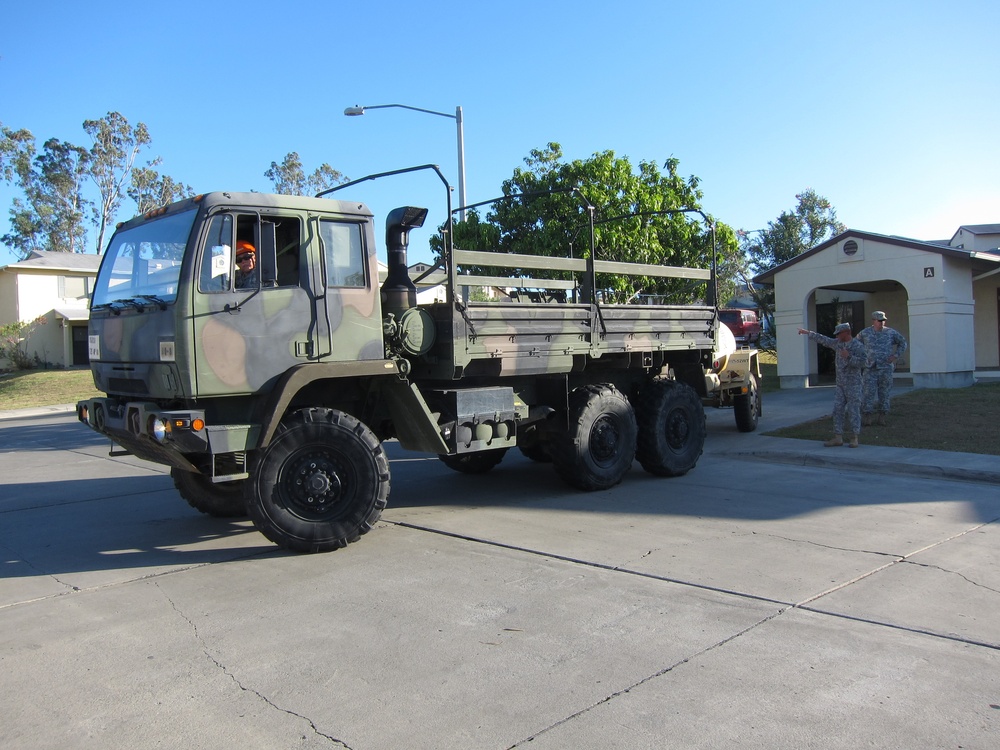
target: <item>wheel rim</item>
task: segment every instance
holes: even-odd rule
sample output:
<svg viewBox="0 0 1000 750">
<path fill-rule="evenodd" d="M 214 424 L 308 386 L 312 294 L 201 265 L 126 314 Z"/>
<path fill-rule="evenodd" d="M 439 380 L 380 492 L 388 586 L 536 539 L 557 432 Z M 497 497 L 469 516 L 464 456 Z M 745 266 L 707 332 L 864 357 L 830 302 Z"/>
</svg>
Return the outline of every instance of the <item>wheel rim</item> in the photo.
<svg viewBox="0 0 1000 750">
<path fill-rule="evenodd" d="M 336 519 L 341 515 L 347 492 L 346 487 L 351 485 L 350 468 L 340 461 L 336 454 L 321 448 L 304 448 L 288 460 L 278 480 L 278 494 L 286 510 L 303 519 L 311 521 Z"/>
<path fill-rule="evenodd" d="M 667 416 L 665 427 L 665 433 L 666 441 L 670 448 L 677 451 L 683 450 L 688 440 L 691 429 L 691 425 L 687 412 L 682 409 L 672 409 Z"/>
<path fill-rule="evenodd" d="M 592 425 L 589 444 L 592 457 L 599 465 L 606 466 L 614 462 L 620 450 L 621 430 L 618 421 L 609 415 L 603 415 Z"/>
</svg>

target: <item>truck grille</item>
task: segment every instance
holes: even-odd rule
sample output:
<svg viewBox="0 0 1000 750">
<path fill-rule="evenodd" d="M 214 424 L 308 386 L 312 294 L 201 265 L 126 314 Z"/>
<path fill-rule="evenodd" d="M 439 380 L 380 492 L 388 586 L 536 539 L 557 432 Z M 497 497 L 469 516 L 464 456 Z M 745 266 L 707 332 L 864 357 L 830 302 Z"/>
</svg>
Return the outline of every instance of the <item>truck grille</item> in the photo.
<svg viewBox="0 0 1000 750">
<path fill-rule="evenodd" d="M 145 382 L 142 380 L 110 377 L 109 380 L 109 392 L 139 395 L 144 395 L 148 394 L 148 389 Z"/>
</svg>

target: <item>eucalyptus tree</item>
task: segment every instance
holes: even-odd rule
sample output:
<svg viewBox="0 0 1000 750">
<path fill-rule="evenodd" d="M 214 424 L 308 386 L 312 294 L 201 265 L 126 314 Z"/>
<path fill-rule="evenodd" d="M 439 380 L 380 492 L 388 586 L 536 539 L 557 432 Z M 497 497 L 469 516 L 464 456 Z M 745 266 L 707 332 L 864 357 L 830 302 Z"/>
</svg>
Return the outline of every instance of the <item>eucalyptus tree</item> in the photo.
<svg viewBox="0 0 1000 750">
<path fill-rule="evenodd" d="M 269 169 L 265 171 L 264 176 L 271 180 L 273 187 L 273 192 L 280 194 L 305 196 L 312 195 L 347 181 L 346 177 L 325 162 L 308 175 L 305 172 L 298 152 L 289 152 L 280 164 L 272 161 Z"/>
<path fill-rule="evenodd" d="M 85 213 L 90 203 L 83 195 L 89 164 L 89 154 L 85 149 L 54 138 L 48 139 L 38 153 L 34 138 L 28 130 L 13 131 L 4 130 L 1 150 L 5 157 L 0 169 L 5 179 L 21 189 L 23 197 L 14 198 L 10 211 L 10 231 L 1 238 L 22 259 L 36 250 L 75 252 L 85 252 L 86 230 L 84 224 Z"/>
<path fill-rule="evenodd" d="M 85 120 L 83 124 L 84 129 L 93 141 L 90 151 L 89 174 L 97 188 L 99 195 L 93 209 L 93 221 L 98 230 L 97 243 L 97 253 L 103 252 L 108 225 L 112 224 L 126 194 L 135 161 L 140 151 L 152 142 L 146 124 L 140 122 L 133 128 L 125 117 L 117 112 L 110 112 L 101 120 Z"/>
<path fill-rule="evenodd" d="M 127 189 L 127 194 L 136 204 L 137 215 L 145 212 L 194 195 L 194 190 L 188 185 L 176 181 L 168 175 L 162 175 L 154 168 L 162 164 L 162 159 L 158 157 L 143 167 L 132 168 L 130 183 Z"/>
</svg>

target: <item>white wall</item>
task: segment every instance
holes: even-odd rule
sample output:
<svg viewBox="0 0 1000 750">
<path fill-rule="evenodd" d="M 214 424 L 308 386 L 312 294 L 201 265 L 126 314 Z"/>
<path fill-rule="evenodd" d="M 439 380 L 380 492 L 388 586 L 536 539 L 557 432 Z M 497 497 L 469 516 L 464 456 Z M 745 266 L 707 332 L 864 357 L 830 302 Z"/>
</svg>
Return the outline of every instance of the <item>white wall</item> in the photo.
<svg viewBox="0 0 1000 750">
<path fill-rule="evenodd" d="M 60 297 L 60 278 L 66 276 L 82 276 L 87 274 L 68 274 L 63 271 L 22 271 L 2 275 L 10 277 L 11 282 L 4 281 L 4 289 L 11 289 L 14 305 L 5 300 L 3 311 L 9 315 L 9 320 L 5 318 L 3 322 L 30 321 L 44 315 L 44 320 L 24 342 L 23 347 L 30 357 L 37 355 L 41 360 L 59 366 L 70 366 L 72 362 L 72 341 L 69 323 L 62 321 L 53 311 L 55 307 L 85 311 L 88 305 L 87 298 Z"/>
<path fill-rule="evenodd" d="M 896 281 L 901 287 L 891 292 L 873 294 L 866 303 L 866 316 L 874 309 L 884 309 L 890 324 L 906 336 L 910 345 L 907 355 L 915 385 L 925 387 L 970 385 L 973 381 L 974 359 L 974 309 L 969 263 L 930 251 L 868 239 L 848 234 L 835 245 L 802 259 L 775 276 L 778 370 L 782 387 L 804 387 L 816 367 L 812 346 L 806 337 L 796 334 L 799 327 L 815 330 L 815 290 L 832 286 L 860 286 L 873 281 Z M 854 240 L 858 249 L 852 254 L 845 253 L 845 243 Z"/>
</svg>

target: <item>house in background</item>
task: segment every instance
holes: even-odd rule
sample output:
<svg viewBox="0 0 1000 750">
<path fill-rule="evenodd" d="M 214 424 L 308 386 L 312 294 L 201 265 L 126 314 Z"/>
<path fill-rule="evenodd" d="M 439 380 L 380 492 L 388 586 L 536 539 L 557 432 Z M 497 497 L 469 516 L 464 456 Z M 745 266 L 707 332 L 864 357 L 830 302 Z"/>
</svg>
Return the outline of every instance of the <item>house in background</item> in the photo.
<svg viewBox="0 0 1000 750">
<path fill-rule="evenodd" d="M 974 384 L 979 374 L 1000 369 L 1000 224 L 961 226 L 950 240 L 928 242 L 853 230 L 849 230 L 756 277 L 757 282 L 771 284 L 775 287 L 775 321 L 779 379 L 783 388 L 805 387 L 818 381 L 822 360 L 818 346 L 797 333 L 800 327 L 831 335 L 833 323 L 849 321 L 855 334 L 869 325 L 872 311 L 885 311 L 890 326 L 900 331 L 910 343 L 901 370 L 907 369 L 915 387 L 959 387 Z"/>
<path fill-rule="evenodd" d="M 57 252 L 35 251 L 25 260 L 0 267 L 0 325 L 29 321 L 42 317 L 45 322 L 37 327 L 23 345 L 27 353 L 52 366 L 63 367 L 85 366 L 89 363 L 88 350 L 89 301 L 101 260 L 100 255 Z M 7 362 L 0 362 L 0 366 L 8 366 Z"/>
</svg>

